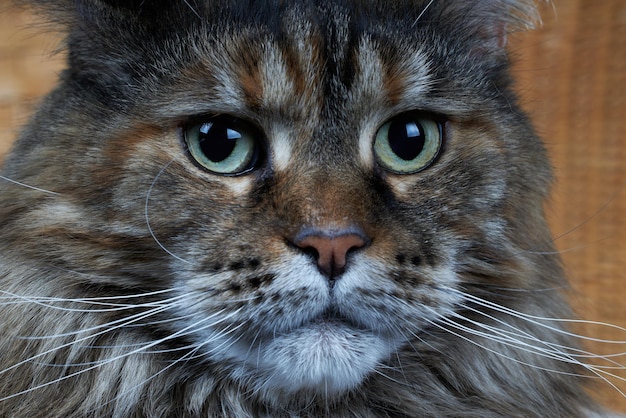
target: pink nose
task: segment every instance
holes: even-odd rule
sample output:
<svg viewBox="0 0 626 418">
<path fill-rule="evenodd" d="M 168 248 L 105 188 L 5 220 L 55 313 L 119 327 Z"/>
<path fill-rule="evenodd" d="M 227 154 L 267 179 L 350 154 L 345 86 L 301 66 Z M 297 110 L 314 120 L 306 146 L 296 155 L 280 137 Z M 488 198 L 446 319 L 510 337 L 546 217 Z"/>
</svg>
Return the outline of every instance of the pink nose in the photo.
<svg viewBox="0 0 626 418">
<path fill-rule="evenodd" d="M 328 230 L 307 228 L 299 233 L 294 240 L 295 245 L 305 251 L 314 251 L 318 267 L 321 272 L 332 281 L 344 272 L 347 261 L 347 256 L 350 251 L 362 248 L 368 245 L 370 240 L 363 231 L 357 228 L 351 228 L 340 230 Z"/>
</svg>

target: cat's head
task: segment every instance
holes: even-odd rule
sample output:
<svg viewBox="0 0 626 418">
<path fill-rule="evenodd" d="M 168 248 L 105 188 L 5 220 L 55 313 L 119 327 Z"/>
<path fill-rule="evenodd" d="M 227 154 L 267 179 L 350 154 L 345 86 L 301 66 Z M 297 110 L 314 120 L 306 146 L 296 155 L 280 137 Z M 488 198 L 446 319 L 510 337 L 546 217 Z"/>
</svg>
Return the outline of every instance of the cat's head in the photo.
<svg viewBox="0 0 626 418">
<path fill-rule="evenodd" d="M 48 194 L 4 184 L 3 193 L 20 193 L 24 205 L 3 210 L 23 220 L 23 228 L 7 238 L 21 251 L 61 271 L 66 282 L 90 292 L 166 291 L 169 305 L 150 319 L 156 335 L 168 335 L 159 346 L 193 347 L 190 357 L 199 364 L 219 362 L 230 377 L 249 383 L 252 391 L 341 393 L 356 387 L 375 369 L 411 342 L 436 340 L 438 320 L 452 316 L 483 299 L 518 308 L 529 301 L 516 297 L 528 290 L 553 287 L 560 276 L 556 261 L 542 253 L 552 249 L 541 210 L 551 176 L 542 147 L 510 91 L 505 50 L 507 30 L 531 22 L 534 9 L 531 1 L 306 1 L 302 2 L 106 1 L 40 1 L 68 26 L 68 69 L 17 145 L 4 170 L 9 177 L 56 193 Z"/>
</svg>

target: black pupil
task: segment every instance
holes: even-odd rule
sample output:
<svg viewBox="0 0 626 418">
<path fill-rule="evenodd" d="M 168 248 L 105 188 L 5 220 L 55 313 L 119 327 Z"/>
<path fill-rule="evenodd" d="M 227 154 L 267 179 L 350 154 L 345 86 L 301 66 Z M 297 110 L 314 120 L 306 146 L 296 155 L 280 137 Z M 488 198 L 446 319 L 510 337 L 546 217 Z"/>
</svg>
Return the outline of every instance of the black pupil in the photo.
<svg viewBox="0 0 626 418">
<path fill-rule="evenodd" d="M 202 151 L 207 158 L 214 162 L 221 162 L 231 155 L 236 145 L 237 140 L 241 139 L 241 134 L 237 131 L 229 128 L 226 123 L 221 122 L 204 123 L 200 128 L 199 135 L 199 144 Z"/>
<path fill-rule="evenodd" d="M 425 138 L 422 127 L 417 121 L 404 119 L 391 122 L 388 133 L 388 141 L 391 148 L 395 154 L 403 160 L 410 161 L 416 158 L 423 150 L 425 143 Z"/>
</svg>

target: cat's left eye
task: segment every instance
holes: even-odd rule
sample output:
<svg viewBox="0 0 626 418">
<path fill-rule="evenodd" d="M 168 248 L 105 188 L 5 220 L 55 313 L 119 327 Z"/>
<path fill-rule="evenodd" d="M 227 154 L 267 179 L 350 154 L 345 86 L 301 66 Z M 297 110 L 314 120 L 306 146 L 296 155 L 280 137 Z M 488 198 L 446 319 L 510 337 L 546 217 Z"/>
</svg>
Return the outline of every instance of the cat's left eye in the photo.
<svg viewBox="0 0 626 418">
<path fill-rule="evenodd" d="M 260 134 L 252 125 L 242 120 L 227 116 L 215 116 L 205 118 L 184 128 L 184 139 L 191 156 L 199 165 L 216 174 L 229 175 L 240 175 L 254 169 L 259 161 L 259 144 Z"/>
<path fill-rule="evenodd" d="M 379 164 L 388 171 L 399 174 L 412 174 L 420 171 L 431 165 L 437 157 L 443 144 L 443 129 L 441 123 L 431 118 L 412 112 L 408 112 L 394 117 L 381 126 L 377 132 L 374 143 L 374 154 Z"/>
</svg>

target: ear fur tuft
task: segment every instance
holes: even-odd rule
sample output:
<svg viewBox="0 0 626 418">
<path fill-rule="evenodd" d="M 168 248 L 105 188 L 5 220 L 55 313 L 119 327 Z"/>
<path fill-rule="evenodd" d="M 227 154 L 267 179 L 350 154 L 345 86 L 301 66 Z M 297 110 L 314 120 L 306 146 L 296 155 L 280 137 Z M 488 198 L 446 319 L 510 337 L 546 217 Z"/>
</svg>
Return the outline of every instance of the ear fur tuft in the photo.
<svg viewBox="0 0 626 418">
<path fill-rule="evenodd" d="M 471 35 L 483 40 L 486 48 L 491 49 L 503 49 L 506 45 L 507 34 L 513 32 L 533 29 L 542 24 L 536 0 L 482 0 L 477 2 L 457 1 L 450 1 L 446 12 L 453 16 L 462 17 L 465 27 L 470 27 Z"/>
</svg>

